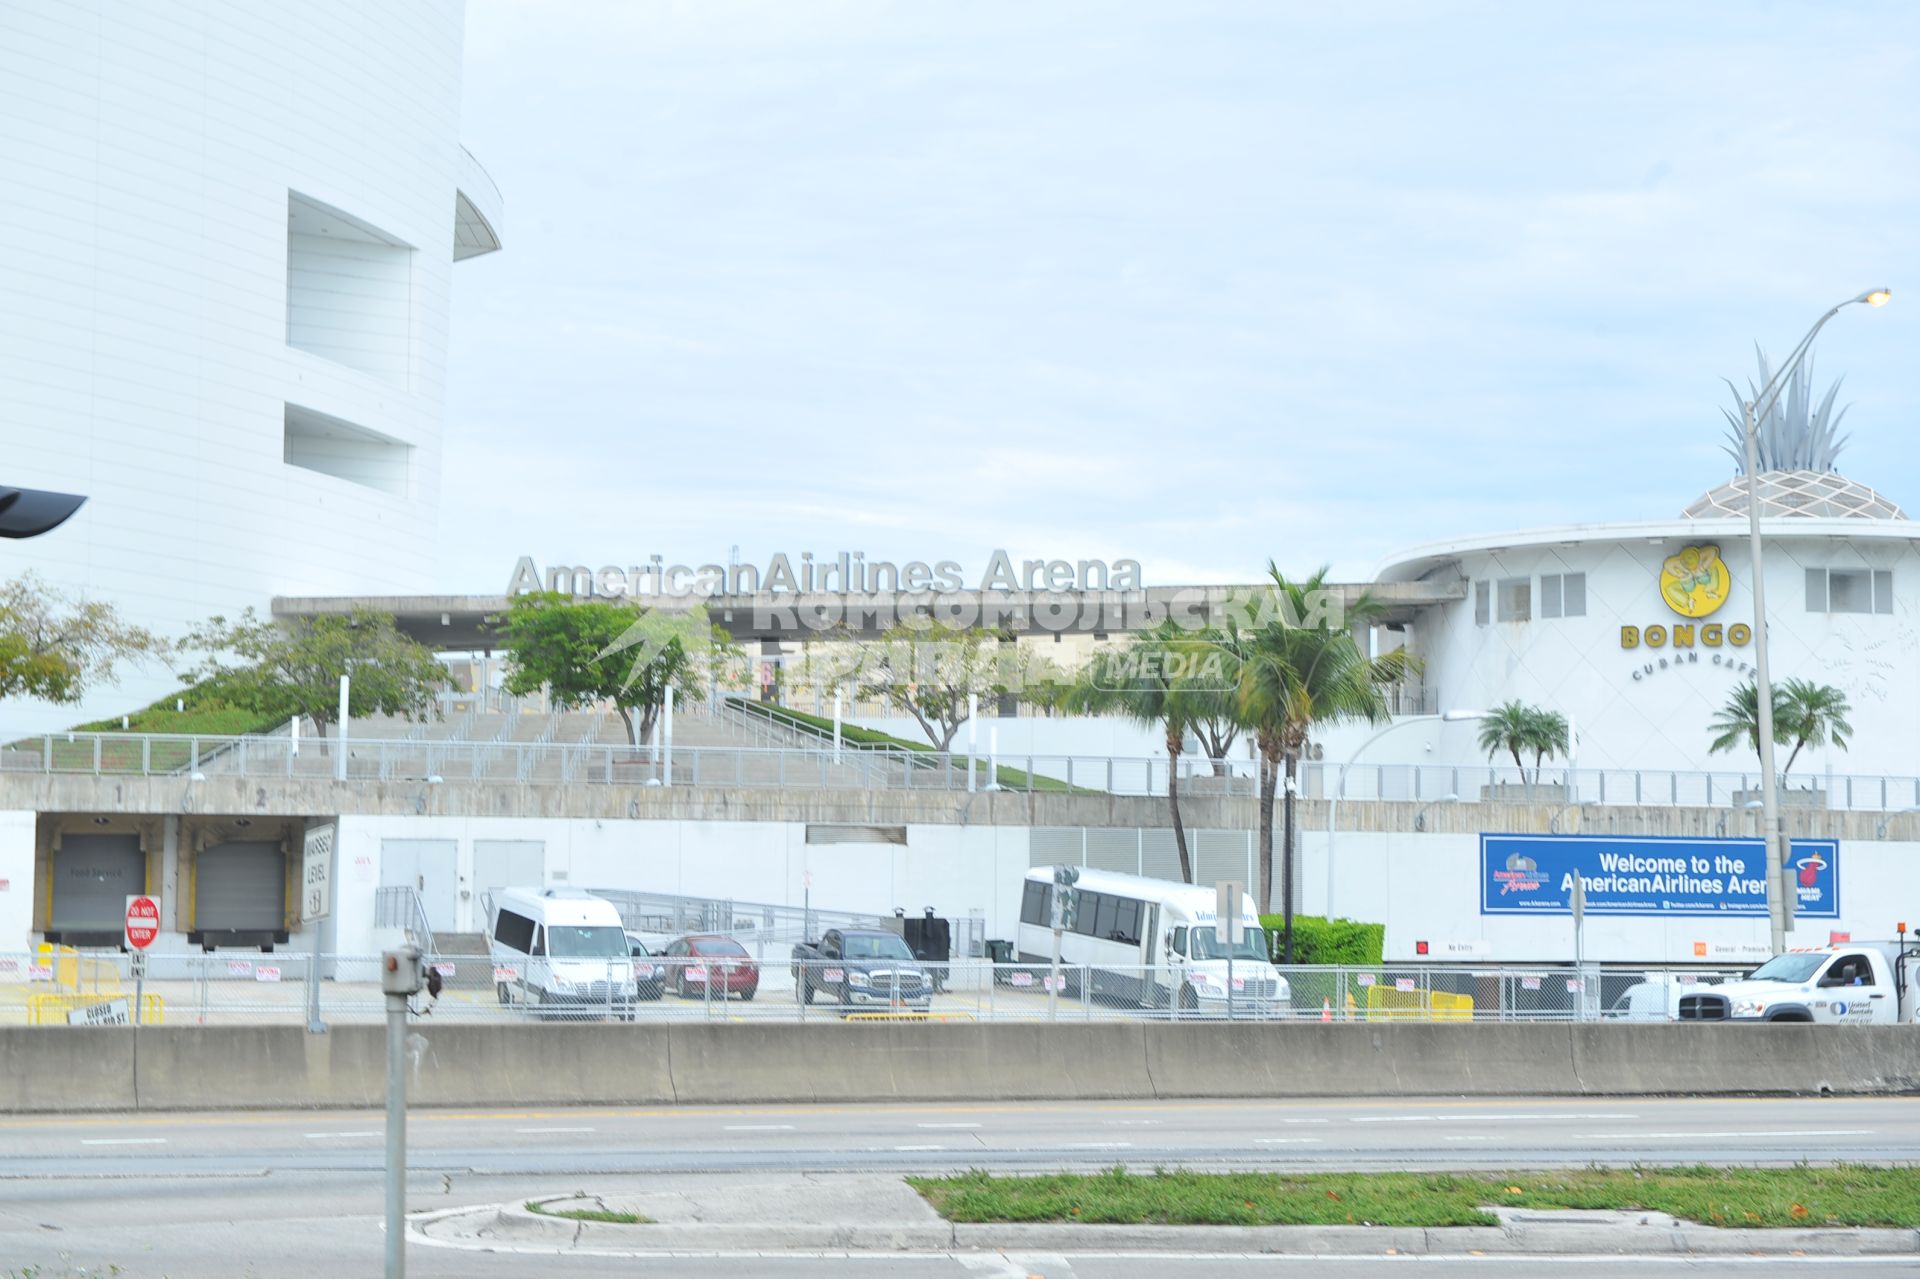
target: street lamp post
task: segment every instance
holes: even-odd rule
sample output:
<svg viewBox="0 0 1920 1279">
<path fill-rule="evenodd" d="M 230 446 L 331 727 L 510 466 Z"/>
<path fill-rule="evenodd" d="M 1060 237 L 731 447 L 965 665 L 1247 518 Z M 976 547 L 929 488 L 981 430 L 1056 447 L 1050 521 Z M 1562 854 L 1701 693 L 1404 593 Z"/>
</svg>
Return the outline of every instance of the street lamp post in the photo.
<svg viewBox="0 0 1920 1279">
<path fill-rule="evenodd" d="M 1762 777 L 1762 800 L 1771 946 L 1774 954 L 1782 953 L 1791 923 L 1792 886 L 1785 879 L 1784 833 L 1779 811 L 1774 750 L 1774 731 L 1764 579 L 1757 426 L 1772 412 L 1793 371 L 1806 356 L 1817 334 L 1844 306 L 1858 304 L 1880 307 L 1890 299 L 1889 289 L 1872 289 L 1833 307 L 1820 317 L 1770 380 L 1743 408 L 1753 605 L 1758 744 Z"/>
<path fill-rule="evenodd" d="M 1449 710 L 1439 714 L 1411 716 L 1390 723 L 1373 734 L 1357 748 L 1340 769 L 1329 809 L 1327 828 L 1326 918 L 1335 918 L 1335 846 L 1338 808 L 1348 771 L 1366 749 L 1390 732 L 1414 723 L 1433 722 L 1455 722 L 1487 718 L 1487 712 L 1476 710 Z"/>
</svg>

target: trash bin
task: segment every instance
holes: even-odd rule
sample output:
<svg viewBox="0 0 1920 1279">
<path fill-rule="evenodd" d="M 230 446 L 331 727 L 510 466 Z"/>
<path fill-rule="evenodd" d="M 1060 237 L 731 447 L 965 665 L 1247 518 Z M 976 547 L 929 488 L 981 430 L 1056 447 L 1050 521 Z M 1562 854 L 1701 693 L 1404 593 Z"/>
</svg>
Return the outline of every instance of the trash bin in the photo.
<svg viewBox="0 0 1920 1279">
<path fill-rule="evenodd" d="M 1013 962 L 1013 943 L 1006 939 L 987 939 L 985 943 L 985 953 L 988 960 L 994 967 L 993 979 L 995 983 L 1004 985 L 1008 983 L 1009 972 L 1004 966 Z"/>
</svg>

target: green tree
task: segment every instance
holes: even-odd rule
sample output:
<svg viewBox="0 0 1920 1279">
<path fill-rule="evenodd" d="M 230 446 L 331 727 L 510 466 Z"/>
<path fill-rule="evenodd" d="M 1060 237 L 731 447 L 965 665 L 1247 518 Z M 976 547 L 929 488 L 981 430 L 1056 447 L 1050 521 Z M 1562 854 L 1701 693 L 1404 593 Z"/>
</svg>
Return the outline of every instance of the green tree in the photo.
<svg viewBox="0 0 1920 1279">
<path fill-rule="evenodd" d="M 387 714 L 425 720 L 435 712 L 435 695 L 453 682 L 447 670 L 430 649 L 399 631 L 391 615 L 369 609 L 279 622 L 261 619 L 249 608 L 233 623 L 218 615 L 190 633 L 183 645 L 204 655 L 189 677 L 207 698 L 276 718 L 305 715 L 322 731 L 337 719 L 340 676 L 350 677 L 349 715 Z"/>
<path fill-rule="evenodd" d="M 1482 723 L 1479 735 L 1479 745 L 1490 757 L 1504 750 L 1512 756 L 1524 782 L 1530 786 L 1537 780 L 1545 759 L 1567 753 L 1569 748 L 1569 724 L 1563 714 L 1511 699 L 1495 708 Z M 1523 760 L 1523 753 L 1532 753 L 1534 764 L 1530 775 Z"/>
<path fill-rule="evenodd" d="M 646 608 L 633 603 L 577 599 L 564 593 L 540 592 L 517 596 L 501 629 L 511 662 L 504 687 L 521 696 L 545 688 L 554 707 L 568 710 L 610 702 L 621 716 L 632 746 L 649 740 L 670 687 L 697 696 L 718 654 L 713 627 L 702 604 L 682 612 Z"/>
<path fill-rule="evenodd" d="M 1378 620 L 1384 608 L 1366 592 L 1336 608 L 1337 599 L 1327 587 L 1325 566 L 1303 581 L 1289 580 L 1270 562 L 1271 586 L 1238 608 L 1240 616 L 1223 638 L 1223 646 L 1238 660 L 1240 716 L 1259 749 L 1259 897 L 1263 906 L 1271 900 L 1273 869 L 1273 811 L 1276 788 L 1284 789 L 1283 889 L 1283 956 L 1291 963 L 1297 826 L 1295 811 L 1299 761 L 1313 732 L 1321 726 L 1357 719 L 1377 723 L 1391 714 L 1386 692 L 1416 668 L 1413 658 L 1402 649 L 1373 659 L 1354 637 L 1353 628 Z"/>
<path fill-rule="evenodd" d="M 969 717 L 970 698 L 980 702 L 1023 691 L 1029 658 L 1018 642 L 1001 643 L 1002 637 L 984 628 L 958 629 L 929 620 L 916 624 L 898 623 L 860 652 L 859 696 L 881 701 L 914 719 L 938 751 L 949 751 L 954 738 Z"/>
<path fill-rule="evenodd" d="M 1851 704 L 1839 688 L 1793 677 L 1772 688 L 1774 743 L 1793 747 L 1780 773 L 1785 776 L 1803 748 L 1829 745 L 1844 750 L 1853 731 L 1849 719 Z M 1708 729 L 1715 734 L 1709 749 L 1715 753 L 1730 752 L 1743 747 L 1759 756 L 1758 685 L 1750 681 L 1735 686 Z"/>
<path fill-rule="evenodd" d="M 173 646 L 143 629 L 124 623 L 111 603 L 75 599 L 49 586 L 31 571 L 0 585 L 0 698 L 25 697 L 57 704 L 76 703 L 97 686 L 114 684 L 120 665 L 167 659 Z"/>
<path fill-rule="evenodd" d="M 1063 697 L 1064 710 L 1081 714 L 1115 714 L 1131 722 L 1161 729 L 1168 760 L 1168 799 L 1182 882 L 1193 883 L 1192 864 L 1179 806 L 1179 769 L 1192 714 L 1185 697 L 1180 669 L 1183 647 L 1191 643 L 1191 636 L 1169 618 L 1154 629 L 1134 635 L 1116 649 L 1098 652 L 1079 672 Z"/>
</svg>

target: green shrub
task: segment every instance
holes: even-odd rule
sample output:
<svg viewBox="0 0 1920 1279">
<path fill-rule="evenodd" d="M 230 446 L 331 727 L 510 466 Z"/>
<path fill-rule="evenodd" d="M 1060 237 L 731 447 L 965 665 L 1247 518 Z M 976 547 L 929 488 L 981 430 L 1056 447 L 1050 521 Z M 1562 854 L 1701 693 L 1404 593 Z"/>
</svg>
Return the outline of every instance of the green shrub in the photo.
<svg viewBox="0 0 1920 1279">
<path fill-rule="evenodd" d="M 1384 924 L 1365 923 L 1343 918 L 1328 920 L 1323 917 L 1296 914 L 1293 918 L 1294 962 L 1300 964 L 1379 965 L 1384 961 Z M 1274 963 L 1282 962 L 1284 931 L 1283 915 L 1262 915 L 1260 922 L 1267 931 Z"/>
</svg>

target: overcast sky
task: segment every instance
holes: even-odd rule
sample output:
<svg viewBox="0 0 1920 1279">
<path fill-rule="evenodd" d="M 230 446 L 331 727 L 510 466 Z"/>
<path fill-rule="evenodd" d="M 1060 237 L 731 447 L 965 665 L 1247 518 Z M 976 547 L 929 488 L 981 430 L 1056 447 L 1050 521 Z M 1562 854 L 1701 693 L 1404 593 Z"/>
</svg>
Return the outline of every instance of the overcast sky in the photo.
<svg viewBox="0 0 1920 1279">
<path fill-rule="evenodd" d="M 1251 580 L 1267 561 L 1361 579 L 1396 547 L 1483 530 L 1670 516 L 1732 471 L 1720 449 L 1727 378 L 1750 373 L 1754 340 L 1781 355 L 1827 305 L 1872 285 L 1893 285 L 1894 305 L 1837 318 L 1818 347 L 1818 381 L 1845 373 L 1853 439 L 1840 468 L 1920 512 L 1920 7 L 1909 3 L 1544 4 L 870 0 L 469 0 L 464 137 L 506 194 L 505 250 L 456 271 L 439 584 L 471 592 L 502 590 L 517 556 L 589 564 L 719 560 L 861 550 L 872 560 L 957 559 L 974 578 L 989 556 L 1139 559 L 1147 584 Z"/>
</svg>

